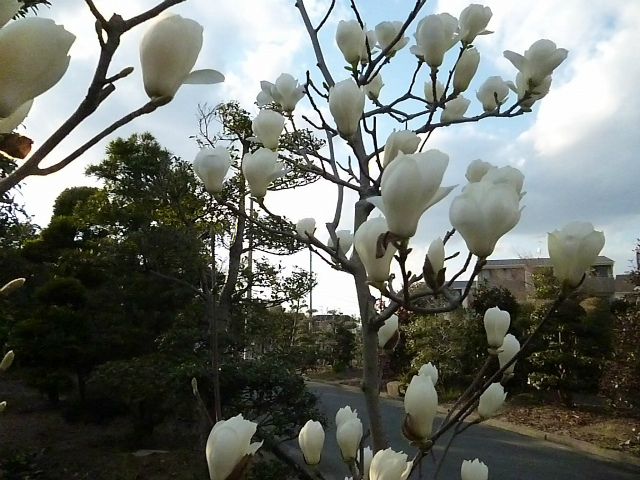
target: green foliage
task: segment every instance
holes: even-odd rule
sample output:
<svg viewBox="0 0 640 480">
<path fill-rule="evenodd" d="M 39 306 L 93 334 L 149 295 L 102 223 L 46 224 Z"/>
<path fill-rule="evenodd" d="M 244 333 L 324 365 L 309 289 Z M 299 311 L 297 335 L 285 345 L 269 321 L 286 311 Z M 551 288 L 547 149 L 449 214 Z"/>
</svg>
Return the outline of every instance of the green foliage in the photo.
<svg viewBox="0 0 640 480">
<path fill-rule="evenodd" d="M 534 298 L 542 300 L 555 300 L 560 294 L 562 289 L 560 284 L 554 274 L 552 267 L 538 267 L 533 272 L 532 279 L 535 290 L 534 291 Z"/>
</svg>

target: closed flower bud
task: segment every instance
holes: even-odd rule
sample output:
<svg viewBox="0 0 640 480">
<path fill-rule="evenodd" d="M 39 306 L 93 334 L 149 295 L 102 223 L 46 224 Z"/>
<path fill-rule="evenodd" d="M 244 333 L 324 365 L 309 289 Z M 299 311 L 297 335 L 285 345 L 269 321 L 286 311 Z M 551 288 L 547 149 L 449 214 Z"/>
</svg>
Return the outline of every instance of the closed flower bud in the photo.
<svg viewBox="0 0 640 480">
<path fill-rule="evenodd" d="M 401 130 L 399 131 L 395 131 L 390 134 L 384 147 L 383 167 L 387 167 L 392 160 L 397 157 L 399 153 L 412 154 L 416 151 L 420 143 L 420 138 L 413 131 L 407 130 Z"/>
<path fill-rule="evenodd" d="M 359 471 L 362 470 L 361 479 L 364 480 L 369 480 L 370 467 L 372 460 L 373 456 L 373 452 L 370 447 L 366 447 L 362 449 L 363 453 L 363 458 L 361 462 L 360 457 L 360 448 L 358 451 L 356 457 L 357 466 Z"/>
<path fill-rule="evenodd" d="M 553 72 L 568 56 L 568 50 L 561 48 L 557 48 L 555 43 L 550 40 L 542 39 L 535 42 L 524 54 L 524 56 L 512 51 L 504 51 L 504 57 L 508 59 L 519 71 L 523 76 L 523 82 L 526 86 L 527 91 L 541 84 L 546 77 L 550 76 Z"/>
<path fill-rule="evenodd" d="M 214 84 L 224 81 L 224 76 L 219 72 L 211 69 L 192 71 L 202 47 L 203 39 L 203 27 L 196 21 L 165 12 L 151 21 L 140 42 L 140 59 L 145 91 L 151 99 L 164 97 L 172 99 L 182 84 Z"/>
<path fill-rule="evenodd" d="M 433 426 L 433 421 L 437 412 L 438 398 L 432 379 L 430 375 L 414 375 L 406 391 L 404 399 L 404 406 L 406 414 L 405 422 L 403 428 L 404 433 L 407 438 L 412 441 L 423 441 L 431 434 Z"/>
<path fill-rule="evenodd" d="M 370 82 L 363 87 L 364 91 L 368 98 L 372 100 L 376 100 L 379 96 L 381 89 L 384 85 L 382 77 L 380 73 L 377 73 Z"/>
<path fill-rule="evenodd" d="M 408 456 L 402 452 L 396 452 L 390 448 L 383 450 L 379 450 L 373 457 L 370 468 L 369 477 L 370 480 L 406 480 L 410 473 L 413 463 L 412 461 L 407 461 Z"/>
<path fill-rule="evenodd" d="M 473 183 L 480 182 L 485 175 L 490 169 L 495 168 L 492 164 L 483 161 L 478 158 L 470 163 L 468 167 L 465 175 L 469 183 Z"/>
<path fill-rule="evenodd" d="M 397 315 L 393 314 L 390 318 L 385 321 L 383 325 L 379 328 L 377 333 L 378 337 L 378 344 L 380 348 L 387 350 L 393 350 L 397 344 L 399 339 L 399 320 Z"/>
<path fill-rule="evenodd" d="M 427 209 L 442 200 L 454 187 L 439 187 L 450 158 L 438 150 L 433 149 L 426 152 L 404 155 L 398 155 L 384 170 L 381 181 L 381 195 L 366 199 L 383 212 L 391 232 L 400 237 L 409 238 L 415 235 L 419 219 Z"/>
<path fill-rule="evenodd" d="M 194 376 L 191 381 L 192 391 L 194 395 L 197 395 L 198 393 L 198 383 L 196 378 Z"/>
<path fill-rule="evenodd" d="M 595 230 L 591 223 L 574 221 L 566 225 L 559 231 L 557 230 L 548 234 L 548 250 L 555 275 L 562 284 L 573 289 L 578 285 L 586 271 L 590 268 L 597 258 L 605 243 L 605 238 L 603 232 Z"/>
<path fill-rule="evenodd" d="M 404 23 L 400 21 L 384 21 L 375 26 L 376 37 L 379 45 L 382 50 L 386 50 L 398 35 Z M 405 47 L 409 41 L 409 37 L 400 37 L 398 41 L 394 43 L 387 54 L 387 56 L 391 56 L 396 52 Z"/>
<path fill-rule="evenodd" d="M 433 83 L 431 82 L 425 82 L 424 87 L 424 92 L 425 98 L 428 104 L 432 104 L 436 102 L 436 101 L 440 101 L 444 93 L 444 86 L 440 81 L 436 81 L 435 97 L 434 98 Z"/>
<path fill-rule="evenodd" d="M 298 442 L 306 464 L 313 466 L 319 464 L 325 439 L 325 433 L 320 422 L 309 420 L 301 429 L 298 436 Z"/>
<path fill-rule="evenodd" d="M 470 252 L 480 258 L 485 258 L 492 254 L 498 240 L 519 222 L 521 214 L 520 203 L 520 194 L 508 183 L 494 183 L 482 180 L 483 181 L 467 184 L 462 193 L 454 198 L 450 208 L 449 217 L 452 226 L 461 234 Z"/>
<path fill-rule="evenodd" d="M 303 218 L 297 222 L 296 227 L 296 233 L 306 240 L 309 236 L 313 236 L 316 229 L 316 223 L 314 218 Z"/>
<path fill-rule="evenodd" d="M 338 425 L 337 424 L 336 439 L 341 452 L 342 457 L 344 461 L 349 463 L 355 460 L 363 434 L 363 428 L 361 420 L 356 417 L 345 421 Z"/>
<path fill-rule="evenodd" d="M 484 315 L 484 326 L 487 336 L 488 343 L 491 348 L 496 349 L 502 345 L 510 324 L 510 315 L 508 311 L 504 311 L 497 307 L 494 307 L 487 309 Z"/>
<path fill-rule="evenodd" d="M 207 191 L 213 194 L 222 192 L 224 179 L 231 165 L 231 158 L 228 149 L 221 146 L 213 148 L 202 148 L 194 160 L 193 167 L 196 174 L 204 184 Z"/>
<path fill-rule="evenodd" d="M 52 20 L 39 17 L 17 19 L 0 29 L 0 99 L 0 118 L 6 118 L 28 101 L 38 96 L 53 87 L 64 75 L 71 59 L 67 54 L 76 37 Z"/>
<path fill-rule="evenodd" d="M 353 80 L 348 79 L 337 83 L 331 89 L 329 95 L 329 109 L 336 123 L 339 133 L 346 137 L 349 137 L 356 133 L 361 118 L 364 110 L 365 98 L 365 94 L 356 84 Z"/>
<path fill-rule="evenodd" d="M 248 153 L 243 157 L 242 166 L 242 172 L 249 184 L 251 194 L 257 198 L 262 198 L 265 196 L 270 183 L 276 179 L 286 174 L 287 172 L 282 163 L 278 162 L 278 154 L 266 148 L 261 148 L 253 153 Z"/>
<path fill-rule="evenodd" d="M 438 272 L 444 268 L 445 252 L 443 240 L 439 237 L 430 243 L 430 247 L 429 245 L 427 256 L 434 274 L 438 275 Z"/>
<path fill-rule="evenodd" d="M 505 401 L 507 395 L 503 387 L 500 383 L 492 383 L 485 392 L 483 392 L 479 399 L 478 414 L 482 419 L 488 419 L 494 415 Z"/>
<path fill-rule="evenodd" d="M 10 367 L 14 360 L 15 356 L 14 352 L 11 350 L 5 354 L 1 362 L 0 363 L 0 371 L 4 371 L 8 369 Z"/>
<path fill-rule="evenodd" d="M 227 420 L 220 421 L 215 424 L 209 435 L 206 446 L 206 456 L 211 480 L 227 480 L 233 473 L 235 478 L 241 478 L 241 470 L 245 469 L 248 465 L 245 458 L 253 456 L 263 443 L 251 443 L 251 438 L 256 433 L 257 424 L 244 419 L 242 415 L 238 415 Z"/>
<path fill-rule="evenodd" d="M 348 230 L 339 230 L 335 232 L 338 243 L 338 247 L 342 254 L 346 255 L 350 249 L 353 243 L 353 234 Z M 328 247 L 334 250 L 336 249 L 333 239 L 330 237 L 327 243 Z"/>
<path fill-rule="evenodd" d="M 519 351 L 521 346 L 519 342 L 516 337 L 511 334 L 507 334 L 504 338 L 503 343 L 498 351 L 498 356 L 500 368 L 507 364 Z M 511 366 L 506 369 L 504 373 L 507 375 L 512 375 L 514 371 L 516 361 Z"/>
<path fill-rule="evenodd" d="M 467 44 L 472 43 L 477 35 L 482 35 L 492 33 L 492 32 L 485 30 L 492 16 L 491 8 L 476 4 L 473 4 L 468 6 L 461 12 L 459 22 L 460 31 L 459 35 L 462 42 Z"/>
<path fill-rule="evenodd" d="M 355 249 L 363 264 L 367 273 L 368 281 L 374 283 L 381 283 L 388 280 L 390 272 L 390 265 L 394 255 L 397 250 L 393 245 L 388 244 L 382 256 L 378 258 L 378 240 L 380 236 L 389 231 L 387 221 L 381 217 L 369 219 L 362 224 L 355 233 L 354 240 Z"/>
<path fill-rule="evenodd" d="M 459 93 L 467 90 L 470 83 L 478 68 L 480 57 L 478 50 L 474 48 L 465 49 L 455 68 L 453 82 L 454 92 Z"/>
<path fill-rule="evenodd" d="M 438 67 L 442 64 L 445 53 L 458 41 L 455 34 L 458 27 L 458 22 L 456 18 L 447 13 L 433 14 L 423 18 L 419 23 L 415 35 L 417 45 L 410 48 L 411 52 L 419 58 L 427 63 L 430 67 L 434 68 Z"/>
<path fill-rule="evenodd" d="M 434 386 L 436 385 L 439 377 L 438 370 L 430 361 L 429 363 L 422 365 L 418 372 L 418 375 L 426 376 L 430 377 Z"/>
<path fill-rule="evenodd" d="M 447 102 L 446 103 L 443 110 L 442 110 L 440 119 L 441 123 L 452 122 L 463 118 L 471 102 L 468 98 L 467 100 L 463 95 L 458 95 L 457 97 Z"/>
<path fill-rule="evenodd" d="M 25 278 L 17 278 L 10 281 L 3 286 L 0 290 L 0 294 L 5 296 L 10 294 L 17 290 L 23 286 L 26 280 Z"/>
<path fill-rule="evenodd" d="M 496 185 L 505 183 L 512 186 L 521 199 L 526 192 L 522 191 L 524 183 L 524 176 L 519 169 L 509 166 L 499 167 L 491 167 L 482 178 L 482 182 L 487 182 Z"/>
<path fill-rule="evenodd" d="M 336 413 L 335 420 L 336 427 L 340 426 L 341 424 L 346 422 L 350 420 L 358 419 L 357 410 L 353 409 L 349 406 L 341 407 Z"/>
<path fill-rule="evenodd" d="M 360 61 L 362 53 L 365 48 L 365 44 L 366 36 L 364 31 L 357 20 L 346 21 L 342 20 L 338 24 L 335 40 L 338 47 L 342 53 L 347 63 L 352 65 L 357 63 Z"/>
<path fill-rule="evenodd" d="M 23 5 L 23 3 L 16 0 L 0 0 L 0 28 L 6 24 L 10 20 L 11 20 L 20 9 Z"/>
<path fill-rule="evenodd" d="M 476 459 L 472 461 L 468 460 L 463 460 L 461 468 L 461 480 L 488 480 L 488 468 L 485 464 L 481 462 L 476 458 Z"/>
<path fill-rule="evenodd" d="M 285 120 L 282 114 L 272 110 L 266 109 L 262 109 L 253 120 L 252 125 L 253 132 L 264 147 L 272 150 L 276 150 L 278 146 L 280 136 L 284 128 Z"/>
<path fill-rule="evenodd" d="M 26 102 L 18 108 L 6 118 L 0 118 L 0 134 L 5 133 L 10 133 L 18 127 L 24 120 L 28 114 L 33 104 L 33 99 Z"/>
<path fill-rule="evenodd" d="M 509 93 L 509 85 L 499 76 L 491 76 L 486 79 L 477 91 L 476 96 L 481 103 L 485 112 L 493 112 L 506 101 Z"/>
</svg>

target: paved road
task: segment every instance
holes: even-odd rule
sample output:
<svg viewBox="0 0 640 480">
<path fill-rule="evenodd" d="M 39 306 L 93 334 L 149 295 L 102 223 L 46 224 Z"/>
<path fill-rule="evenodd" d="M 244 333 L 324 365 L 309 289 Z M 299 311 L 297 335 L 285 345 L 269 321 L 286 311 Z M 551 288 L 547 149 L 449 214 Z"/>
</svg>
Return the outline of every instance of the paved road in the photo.
<svg viewBox="0 0 640 480">
<path fill-rule="evenodd" d="M 489 480 L 640 480 L 640 467 L 609 462 L 599 458 L 518 434 L 479 424 L 468 429 L 454 441 L 439 477 L 440 480 L 459 480 L 461 460 L 478 458 L 489 466 Z M 346 467 L 340 460 L 340 455 L 335 439 L 335 427 L 333 423 L 336 411 L 346 404 L 357 409 L 367 431 L 364 401 L 360 393 L 329 385 L 313 383 L 309 386 L 321 399 L 322 409 L 332 424 L 328 431 L 320 469 L 328 480 L 342 480 L 349 475 Z M 396 450 L 401 450 L 413 457 L 415 451 L 402 436 L 399 429 L 404 413 L 401 402 L 389 399 L 382 399 L 383 413 L 390 436 L 390 444 Z M 423 462 L 423 479 L 430 479 L 434 470 L 432 461 L 426 458 Z M 294 440 L 286 446 L 289 454 L 301 456 Z M 435 452 L 438 459 L 443 449 L 436 447 Z"/>
</svg>

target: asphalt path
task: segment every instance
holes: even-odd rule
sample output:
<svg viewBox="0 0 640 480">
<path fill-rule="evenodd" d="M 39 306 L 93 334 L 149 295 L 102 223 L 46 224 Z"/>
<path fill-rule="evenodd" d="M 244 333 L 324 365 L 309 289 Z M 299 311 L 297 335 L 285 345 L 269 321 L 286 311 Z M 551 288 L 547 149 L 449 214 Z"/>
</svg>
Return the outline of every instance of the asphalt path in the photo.
<svg viewBox="0 0 640 480">
<path fill-rule="evenodd" d="M 438 478 L 442 480 L 459 480 L 462 460 L 478 458 L 489 467 L 489 480 L 640 480 L 640 467 L 610 461 L 561 446 L 515 433 L 484 425 L 473 425 L 454 440 Z M 362 394 L 336 386 L 314 383 L 309 383 L 310 389 L 320 397 L 322 410 L 329 420 L 322 460 L 318 467 L 327 480 L 343 480 L 350 475 L 346 466 L 342 461 L 335 438 L 335 414 L 339 408 L 348 405 L 357 410 L 367 432 L 366 409 Z M 401 434 L 400 427 L 404 414 L 402 403 L 394 399 L 381 398 L 383 415 L 391 447 L 397 451 L 403 451 L 412 458 L 416 451 Z M 434 461 L 428 457 L 423 460 L 422 479 L 433 479 Z M 301 461 L 302 457 L 295 440 L 284 445 L 287 452 Z M 435 446 L 434 451 L 436 459 L 441 458 L 443 446 Z M 438 443 L 445 444 L 446 437 Z M 418 478 L 417 469 L 413 477 Z M 435 422 L 442 421 L 440 416 Z"/>
</svg>

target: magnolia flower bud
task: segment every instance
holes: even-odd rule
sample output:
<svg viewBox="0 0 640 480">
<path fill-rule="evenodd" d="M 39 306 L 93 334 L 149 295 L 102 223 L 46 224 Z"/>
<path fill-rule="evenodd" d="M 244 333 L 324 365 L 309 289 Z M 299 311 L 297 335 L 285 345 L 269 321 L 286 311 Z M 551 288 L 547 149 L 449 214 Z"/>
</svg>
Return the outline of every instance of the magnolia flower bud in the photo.
<svg viewBox="0 0 640 480">
<path fill-rule="evenodd" d="M 303 218 L 297 222 L 296 227 L 296 231 L 298 235 L 305 239 L 309 236 L 313 236 L 316 229 L 316 223 L 314 218 Z"/>
<path fill-rule="evenodd" d="M 351 247 L 353 243 L 353 234 L 348 230 L 339 230 L 335 232 L 337 239 L 338 243 L 338 247 L 342 254 L 346 256 Z M 330 237 L 327 243 L 328 247 L 336 251 L 336 246 L 332 238 Z"/>
<path fill-rule="evenodd" d="M 194 395 L 197 395 L 198 393 L 198 385 L 197 378 L 195 377 L 193 377 L 191 381 L 192 391 Z"/>
<path fill-rule="evenodd" d="M 409 238 L 415 235 L 419 219 L 427 209 L 441 200 L 451 191 L 454 187 L 439 187 L 450 158 L 438 150 L 433 149 L 426 152 L 404 155 L 398 155 L 384 170 L 381 181 L 381 195 L 366 199 L 383 212 L 391 232 L 400 237 Z"/>
<path fill-rule="evenodd" d="M 263 442 L 257 443 L 251 443 L 251 438 L 256 432 L 257 424 L 244 419 L 242 415 L 238 415 L 227 420 L 222 420 L 216 423 L 209 434 L 206 446 L 206 456 L 211 480 L 226 480 L 233 473 L 235 478 L 240 478 L 240 472 L 236 470 L 246 468 L 249 463 L 243 462 L 244 457 L 254 455 Z"/>
<path fill-rule="evenodd" d="M 440 101 L 443 95 L 445 90 L 444 86 L 440 81 L 436 81 L 435 97 L 434 98 L 433 83 L 431 82 L 425 82 L 424 87 L 424 92 L 425 98 L 428 104 L 432 104 L 436 102 L 436 101 Z"/>
<path fill-rule="evenodd" d="M 5 296 L 10 294 L 17 290 L 23 286 L 26 280 L 25 278 L 17 278 L 10 281 L 3 286 L 0 290 L 0 294 Z"/>
<path fill-rule="evenodd" d="M 24 120 L 28 114 L 33 104 L 33 99 L 26 102 L 18 108 L 6 118 L 0 118 L 0 134 L 5 133 L 10 133 L 18 127 Z"/>
<path fill-rule="evenodd" d="M 363 458 L 360 462 L 360 448 L 358 451 L 356 457 L 356 461 L 359 471 L 362 470 L 361 479 L 364 480 L 369 480 L 370 468 L 373 457 L 373 452 L 370 447 L 366 447 L 362 449 L 363 453 Z"/>
<path fill-rule="evenodd" d="M 301 429 L 298 436 L 298 442 L 306 464 L 313 466 L 319 464 L 325 439 L 325 433 L 320 422 L 309 420 Z"/>
<path fill-rule="evenodd" d="M 442 110 L 440 119 L 441 123 L 451 122 L 462 119 L 468 108 L 471 102 L 468 98 L 467 100 L 463 95 L 458 95 L 457 97 L 445 103 L 444 109 Z"/>
<path fill-rule="evenodd" d="M 365 44 L 366 36 L 364 31 L 357 20 L 346 21 L 342 20 L 338 23 L 335 40 L 338 47 L 342 53 L 347 63 L 353 65 L 360 61 L 362 52 L 366 48 Z"/>
<path fill-rule="evenodd" d="M 381 89 L 384 85 L 382 77 L 380 73 L 377 73 L 370 82 L 363 87 L 364 91 L 368 98 L 372 100 L 376 100 L 380 93 Z"/>
<path fill-rule="evenodd" d="M 329 109 L 336 123 L 338 131 L 344 136 L 349 137 L 356 133 L 361 118 L 364 110 L 365 98 L 364 92 L 357 86 L 353 80 L 348 79 L 337 83 L 331 88 L 329 95 Z"/>
<path fill-rule="evenodd" d="M 550 259 L 554 269 L 554 274 L 563 285 L 573 288 L 579 284 L 584 274 L 592 265 L 597 258 L 605 243 L 605 238 L 603 232 L 594 230 L 592 223 L 575 221 L 563 227 L 560 231 L 556 230 L 548 234 L 548 248 Z"/>
<path fill-rule="evenodd" d="M 275 111 L 263 108 L 253 120 L 252 125 L 253 132 L 264 147 L 272 150 L 276 150 L 278 146 L 280 136 L 284 128 L 285 120 L 282 114 Z"/>
<path fill-rule="evenodd" d="M 270 183 L 276 179 L 286 174 L 287 172 L 282 163 L 278 162 L 278 154 L 266 148 L 261 148 L 253 153 L 248 153 L 243 157 L 242 166 L 242 172 L 249 184 L 251 194 L 257 198 L 262 198 L 265 196 Z"/>
<path fill-rule="evenodd" d="M 458 41 L 455 34 L 458 27 L 458 22 L 456 18 L 447 13 L 433 14 L 423 18 L 419 23 L 415 35 L 417 45 L 410 48 L 411 52 L 419 58 L 427 63 L 432 68 L 438 67 L 442 64 L 445 53 Z"/>
<path fill-rule="evenodd" d="M 346 422 L 350 420 L 356 419 L 358 418 L 357 414 L 357 410 L 353 409 L 352 410 L 350 406 L 346 406 L 341 408 L 336 412 L 335 421 L 336 427 L 337 427 Z"/>
<path fill-rule="evenodd" d="M 465 91 L 468 87 L 478 68 L 480 57 L 478 50 L 474 48 L 465 49 L 456 66 L 453 79 L 454 92 L 459 93 Z"/>
<path fill-rule="evenodd" d="M 465 175 L 468 181 L 472 183 L 480 182 L 485 175 L 490 169 L 495 168 L 492 164 L 483 161 L 478 158 L 470 163 L 468 167 Z"/>
<path fill-rule="evenodd" d="M 561 48 L 557 48 L 555 43 L 550 40 L 542 39 L 535 42 L 524 54 L 524 56 L 509 50 L 503 52 L 504 56 L 516 67 L 523 76 L 523 82 L 527 87 L 527 91 L 541 84 L 545 78 L 551 75 L 554 69 L 560 65 L 568 56 L 568 50 Z"/>
<path fill-rule="evenodd" d="M 6 118 L 28 101 L 38 96 L 53 87 L 64 75 L 68 67 L 70 58 L 67 54 L 76 37 L 52 20 L 39 17 L 17 19 L 0 29 L 0 92 L 0 118 Z"/>
<path fill-rule="evenodd" d="M 212 194 L 219 193 L 223 190 L 223 185 L 224 179 L 231 165 L 231 158 L 228 149 L 221 146 L 213 148 L 202 148 L 194 160 L 193 167 L 196 174 L 204 184 L 207 191 Z"/>
<path fill-rule="evenodd" d="M 383 166 L 386 167 L 399 153 L 412 154 L 416 151 L 420 143 L 420 138 L 413 131 L 407 130 L 401 130 L 399 131 L 393 131 L 387 139 L 384 149 Z"/>
<path fill-rule="evenodd" d="M 490 347 L 496 349 L 502 345 L 510 324 L 510 315 L 508 311 L 504 311 L 497 307 L 494 307 L 487 309 L 484 315 L 484 325 L 487 336 L 487 340 Z"/>
<path fill-rule="evenodd" d="M 6 401 L 2 401 L 1 403 L 0 401 L 0 413 L 1 413 L 6 409 L 7 403 Z"/>
<path fill-rule="evenodd" d="M 500 383 L 492 383 L 482 394 L 479 399 L 478 414 L 483 420 L 493 416 L 505 401 L 507 395 L 503 387 Z"/>
<path fill-rule="evenodd" d="M 390 264 L 397 249 L 391 244 L 387 245 L 383 255 L 378 259 L 378 240 L 380 236 L 389 231 L 387 221 L 381 217 L 369 219 L 362 224 L 355 233 L 354 240 L 355 249 L 367 272 L 368 281 L 378 283 L 387 281 L 389 277 Z"/>
<path fill-rule="evenodd" d="M 430 247 L 429 245 L 427 256 L 434 274 L 438 275 L 438 272 L 444 268 L 445 252 L 443 240 L 439 237 L 430 243 Z"/>
<path fill-rule="evenodd" d="M 0 0 L 0 28 L 6 24 L 10 20 L 11 20 L 20 9 L 23 5 L 23 3 L 16 0 Z"/>
<path fill-rule="evenodd" d="M 509 91 L 509 87 L 500 76 L 489 76 L 483 83 L 478 90 L 476 94 L 477 99 L 482 103 L 483 109 L 486 112 L 491 112 L 495 110 L 506 101 Z"/>
<path fill-rule="evenodd" d="M 14 361 L 15 355 L 12 349 L 11 351 L 7 352 L 0 363 L 0 371 L 4 371 L 8 369 Z"/>
<path fill-rule="evenodd" d="M 430 361 L 429 363 L 422 365 L 418 372 L 418 375 L 425 376 L 429 376 L 431 379 L 434 386 L 437 382 L 439 377 L 438 370 Z"/>
<path fill-rule="evenodd" d="M 517 191 L 507 183 L 494 184 L 490 182 L 481 181 L 468 184 L 460 195 L 454 198 L 450 208 L 449 217 L 452 226 L 461 234 L 470 252 L 480 258 L 485 258 L 491 255 L 499 238 L 513 228 L 520 221 L 521 210 L 519 206 L 520 197 Z"/>
<path fill-rule="evenodd" d="M 351 418 L 337 425 L 336 438 L 343 460 L 348 463 L 354 461 L 362 439 L 363 431 L 362 421 L 356 417 L 355 418 Z"/>
<path fill-rule="evenodd" d="M 519 351 L 521 346 L 519 342 L 516 337 L 511 334 L 507 334 L 504 338 L 503 343 L 498 351 L 498 357 L 500 368 L 507 364 Z M 511 366 L 506 369 L 504 373 L 507 375 L 512 375 L 514 371 L 516 362 L 514 362 Z"/>
<path fill-rule="evenodd" d="M 406 391 L 404 399 L 404 406 L 406 414 L 405 420 L 403 428 L 403 432 L 408 439 L 412 441 L 424 441 L 431 433 L 434 419 L 437 411 L 438 397 L 431 376 L 427 375 L 414 375 Z"/>
<path fill-rule="evenodd" d="M 509 166 L 499 167 L 491 167 L 482 178 L 482 181 L 494 184 L 498 184 L 505 183 L 510 185 L 514 189 L 521 199 L 526 194 L 522 190 L 524 183 L 524 176 L 519 169 Z"/>
<path fill-rule="evenodd" d="M 476 459 L 472 461 L 468 460 L 463 460 L 461 468 L 461 480 L 488 480 L 488 468 L 485 464 L 481 462 L 476 458 Z"/>
<path fill-rule="evenodd" d="M 165 97 L 172 99 L 182 84 L 214 84 L 224 81 L 224 77 L 220 72 L 208 69 L 204 70 L 191 71 L 196 62 L 203 44 L 203 27 L 196 21 L 165 12 L 151 21 L 140 42 L 140 59 L 145 91 L 151 99 Z"/>
<path fill-rule="evenodd" d="M 390 448 L 377 451 L 372 460 L 371 463 L 369 476 L 370 480 L 406 480 L 410 473 L 413 463 L 412 461 L 407 461 L 407 455 L 402 452 L 396 452 Z"/>
<path fill-rule="evenodd" d="M 398 35 L 404 23 L 400 21 L 384 21 L 375 26 L 375 31 L 376 37 L 379 45 L 382 50 L 386 50 Z M 398 41 L 392 46 L 387 54 L 389 57 L 406 46 L 409 41 L 409 37 L 400 37 Z"/>
<path fill-rule="evenodd" d="M 377 333 L 378 337 L 378 344 L 380 348 L 387 350 L 393 350 L 399 341 L 399 320 L 397 314 L 392 314 L 390 318 L 386 320 L 383 325 L 379 328 Z"/>
<path fill-rule="evenodd" d="M 460 29 L 459 34 L 460 40 L 464 43 L 468 44 L 472 43 L 476 36 L 488 34 L 493 32 L 485 30 L 492 16 L 491 8 L 476 4 L 473 4 L 466 7 L 460 14 L 459 25 Z"/>
</svg>

